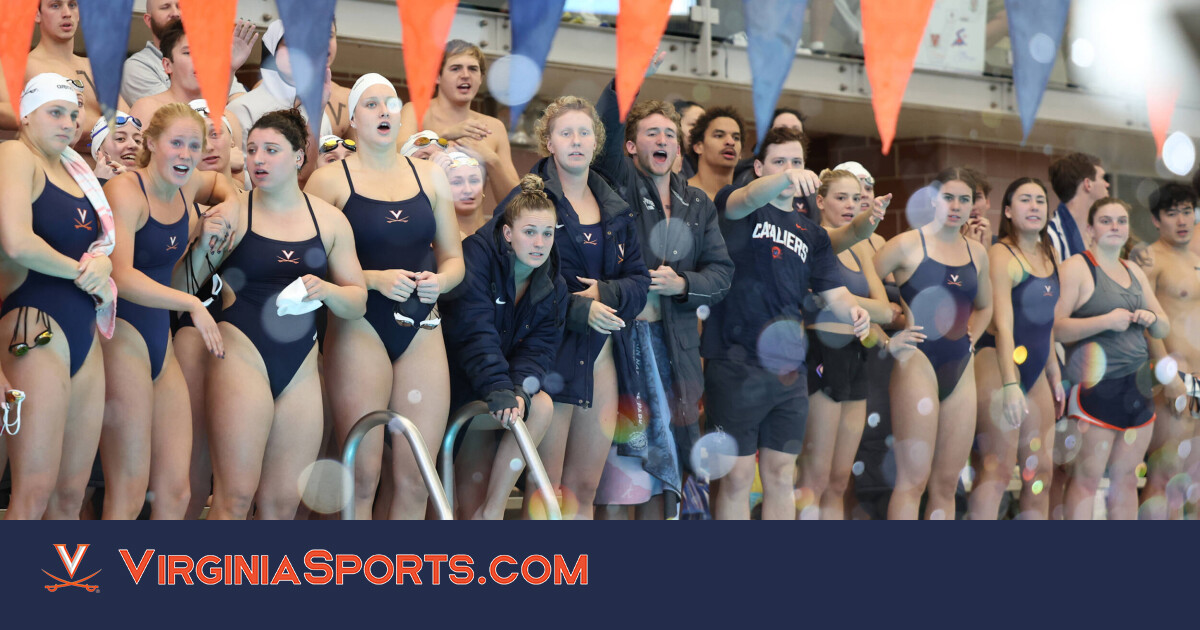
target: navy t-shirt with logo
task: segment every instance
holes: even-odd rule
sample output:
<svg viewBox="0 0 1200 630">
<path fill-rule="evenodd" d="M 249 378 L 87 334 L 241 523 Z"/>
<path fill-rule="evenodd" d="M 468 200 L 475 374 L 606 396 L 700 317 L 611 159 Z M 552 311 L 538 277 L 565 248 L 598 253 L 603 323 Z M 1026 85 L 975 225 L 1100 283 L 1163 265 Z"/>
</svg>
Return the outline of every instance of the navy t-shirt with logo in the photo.
<svg viewBox="0 0 1200 630">
<path fill-rule="evenodd" d="M 809 289 L 817 293 L 843 286 L 836 258 L 826 231 L 799 212 L 780 210 L 769 203 L 737 221 L 725 219 L 724 213 L 728 197 L 737 187 L 722 188 L 715 201 L 721 230 L 735 268 L 731 288 L 725 299 L 713 306 L 704 326 L 701 348 L 702 356 L 709 359 L 726 359 L 757 363 L 769 370 L 779 373 L 801 370 L 807 349 L 800 306 Z"/>
</svg>

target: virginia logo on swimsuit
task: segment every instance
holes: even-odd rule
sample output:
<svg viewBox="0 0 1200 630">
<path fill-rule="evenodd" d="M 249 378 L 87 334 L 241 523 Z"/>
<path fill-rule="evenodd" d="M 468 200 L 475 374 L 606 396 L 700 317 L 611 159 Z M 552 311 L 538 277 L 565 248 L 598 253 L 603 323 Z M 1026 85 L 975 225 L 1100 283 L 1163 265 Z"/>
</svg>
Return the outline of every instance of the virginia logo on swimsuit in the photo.
<svg viewBox="0 0 1200 630">
<path fill-rule="evenodd" d="M 387 224 L 396 223 L 407 223 L 410 219 L 407 217 L 402 217 L 403 209 L 395 210 L 389 211 L 389 213 L 393 218 L 387 219 Z"/>
<path fill-rule="evenodd" d="M 1044 296 L 1047 297 L 1054 297 L 1053 291 L 1052 289 L 1052 285 L 1044 285 L 1045 291 Z"/>
<path fill-rule="evenodd" d="M 619 255 L 618 258 L 618 264 L 624 263 L 624 249 L 623 244 L 618 244 Z"/>
<path fill-rule="evenodd" d="M 280 250 L 285 256 L 277 258 L 277 262 L 284 262 L 296 264 L 300 264 L 299 263 L 298 259 L 291 258 L 294 254 L 294 250 Z"/>
<path fill-rule="evenodd" d="M 592 237 L 592 233 L 583 233 L 585 239 L 584 244 L 589 245 L 599 245 Z"/>
<path fill-rule="evenodd" d="M 169 244 L 166 250 L 167 251 L 177 250 L 177 237 L 172 235 L 169 239 Z"/>
<path fill-rule="evenodd" d="M 91 220 L 87 218 L 87 214 L 85 210 L 81 208 L 77 208 L 77 213 L 78 217 L 74 226 L 77 229 L 84 229 L 90 231 L 93 229 Z"/>
<path fill-rule="evenodd" d="M 950 274 L 950 278 L 947 282 L 948 286 L 956 286 L 961 287 L 963 286 L 961 282 L 958 274 Z"/>
<path fill-rule="evenodd" d="M 65 544 L 54 544 L 53 546 L 69 576 L 66 580 L 58 577 L 42 569 L 45 574 L 59 583 L 44 585 L 47 591 L 54 592 L 61 588 L 72 586 L 82 588 L 89 592 L 99 592 L 99 585 L 85 583 L 101 571 L 98 570 L 83 578 L 75 580 L 74 577 L 90 544 L 77 544 L 73 553 L 68 555 Z"/>
</svg>

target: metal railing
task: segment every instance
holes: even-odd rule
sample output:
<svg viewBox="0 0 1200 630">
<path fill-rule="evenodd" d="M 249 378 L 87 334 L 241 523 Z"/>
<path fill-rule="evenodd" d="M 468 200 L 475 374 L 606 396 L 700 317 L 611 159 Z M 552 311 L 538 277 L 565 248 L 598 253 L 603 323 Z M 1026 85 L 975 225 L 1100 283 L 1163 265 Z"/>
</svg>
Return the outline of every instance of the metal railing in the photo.
<svg viewBox="0 0 1200 630">
<path fill-rule="evenodd" d="M 353 520 L 355 509 L 354 465 L 358 447 L 361 441 L 370 430 L 382 425 L 387 425 L 387 430 L 403 435 L 407 440 L 413 452 L 421 475 L 440 520 L 453 520 L 453 511 L 441 485 L 432 459 L 418 429 L 411 421 L 395 412 L 387 409 L 368 413 L 356 423 L 348 434 L 343 452 L 343 464 L 349 472 L 349 488 L 343 504 L 342 520 Z"/>
<path fill-rule="evenodd" d="M 561 511 L 556 494 L 542 463 L 534 443 L 522 419 L 515 419 L 510 428 L 526 463 L 530 479 L 540 493 L 544 501 L 548 520 L 562 520 Z M 453 507 L 454 479 L 453 449 L 458 433 L 476 416 L 490 413 L 487 404 L 482 401 L 475 401 L 465 405 L 456 411 L 448 424 L 443 440 L 441 466 L 441 479 L 444 486 L 444 493 L 450 503 Z"/>
</svg>

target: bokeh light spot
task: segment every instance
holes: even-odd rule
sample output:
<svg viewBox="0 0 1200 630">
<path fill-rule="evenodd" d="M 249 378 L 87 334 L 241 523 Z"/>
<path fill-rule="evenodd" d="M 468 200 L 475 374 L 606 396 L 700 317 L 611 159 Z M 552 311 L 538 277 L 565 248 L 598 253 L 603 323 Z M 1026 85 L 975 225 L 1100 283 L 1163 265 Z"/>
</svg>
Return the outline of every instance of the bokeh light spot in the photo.
<svg viewBox="0 0 1200 630">
<path fill-rule="evenodd" d="M 1034 495 L 1038 495 L 1042 492 L 1044 488 L 1044 484 L 1042 480 L 1035 480 L 1031 486 L 1031 490 Z"/>
<path fill-rule="evenodd" d="M 1195 165 L 1196 151 L 1193 141 L 1183 132 L 1177 131 L 1170 134 L 1164 142 L 1162 150 L 1162 160 L 1167 169 L 1174 174 L 1182 177 L 1188 175 Z"/>
<path fill-rule="evenodd" d="M 1170 383 L 1178 374 L 1178 361 L 1171 356 L 1167 356 L 1157 362 L 1154 367 L 1155 376 L 1159 383 L 1164 385 Z"/>
<path fill-rule="evenodd" d="M 1028 357 L 1028 350 L 1024 345 L 1015 347 L 1013 354 L 1013 360 L 1018 365 L 1023 365 Z"/>
<path fill-rule="evenodd" d="M 499 102 L 508 106 L 520 105 L 528 102 L 536 95 L 541 84 L 542 72 L 535 61 L 522 55 L 509 55 L 493 61 L 488 69 L 487 78 L 489 93 Z"/>
<path fill-rule="evenodd" d="M 1042 64 L 1048 64 L 1053 63 L 1056 54 L 1057 48 L 1053 39 L 1049 35 L 1039 32 L 1032 37 L 1029 44 L 1029 51 L 1034 60 Z"/>
<path fill-rule="evenodd" d="M 869 427 L 874 428 L 878 426 L 880 422 L 880 416 L 877 412 L 873 412 L 868 415 L 866 420 Z"/>
<path fill-rule="evenodd" d="M 1071 60 L 1075 65 L 1085 68 L 1090 67 L 1093 63 L 1095 59 L 1095 47 L 1087 40 L 1081 38 L 1073 41 L 1071 45 L 1071 50 L 1070 54 Z"/>
<path fill-rule="evenodd" d="M 730 472 L 735 462 L 737 455 L 737 448 L 736 441 L 725 432 L 714 432 L 702 436 L 693 446 L 691 453 L 691 459 L 692 467 L 699 477 L 709 480 L 721 478 Z"/>
<path fill-rule="evenodd" d="M 918 402 L 917 407 L 918 412 L 922 415 L 928 415 L 932 412 L 933 408 L 933 401 L 927 397 L 923 398 Z"/>
<path fill-rule="evenodd" d="M 298 478 L 298 485 L 302 502 L 313 511 L 324 514 L 336 512 L 343 507 L 344 498 L 348 496 L 350 486 L 352 482 L 350 471 L 337 461 L 328 459 L 320 459 L 305 467 Z"/>
</svg>

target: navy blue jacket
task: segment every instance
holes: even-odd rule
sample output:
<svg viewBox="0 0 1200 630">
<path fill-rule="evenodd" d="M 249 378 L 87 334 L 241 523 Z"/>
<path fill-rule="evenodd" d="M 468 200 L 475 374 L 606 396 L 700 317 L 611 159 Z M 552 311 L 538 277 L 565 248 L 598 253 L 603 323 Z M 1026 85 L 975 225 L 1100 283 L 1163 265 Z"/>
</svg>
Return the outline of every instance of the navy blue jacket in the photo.
<svg viewBox="0 0 1200 630">
<path fill-rule="evenodd" d="M 450 365 L 452 411 L 471 401 L 485 399 L 497 391 L 514 391 L 523 394 L 527 379 L 535 379 L 540 388 L 559 348 L 568 305 L 567 287 L 560 274 L 557 247 L 552 249 L 547 261 L 532 272 L 524 295 L 517 301 L 514 280 L 514 255 L 510 245 L 502 236 L 502 220 L 499 216 L 462 241 L 466 273 L 463 282 L 438 303 L 445 328 L 445 342 Z"/>
<path fill-rule="evenodd" d="M 555 204 L 558 220 L 554 249 L 558 251 L 561 274 L 570 292 L 566 328 L 553 370 L 558 376 L 545 384 L 555 402 L 587 407 L 591 406 L 593 387 L 593 366 L 608 336 L 591 329 L 587 323 L 592 300 L 574 294 L 587 288 L 576 277 L 587 277 L 582 244 L 585 240 L 577 214 L 563 194 L 557 170 L 549 158 L 544 158 L 530 171 L 544 179 L 546 193 Z M 591 170 L 587 184 L 601 209 L 601 228 L 605 233 L 603 249 L 603 271 L 597 285 L 601 302 L 615 310 L 617 316 L 627 323 L 627 327 L 612 334 L 619 386 L 634 372 L 632 366 L 631 323 L 645 306 L 650 279 L 641 251 L 636 225 L 636 216 L 597 172 Z M 499 215 L 518 191 L 518 187 L 497 205 L 496 211 Z"/>
<path fill-rule="evenodd" d="M 637 225 L 647 267 L 669 266 L 686 281 L 686 294 L 659 300 L 665 341 L 671 366 L 673 389 L 671 399 L 672 427 L 683 465 L 690 468 L 690 447 L 700 437 L 698 415 L 704 381 L 700 358 L 697 308 L 720 302 L 730 289 L 734 268 L 718 223 L 718 213 L 714 204 L 702 190 L 688 185 L 680 174 L 670 174 L 671 221 L 667 224 L 663 201 L 651 177 L 637 169 L 633 158 L 625 153 L 625 126 L 620 120 L 614 87 L 611 81 L 597 100 L 596 107 L 604 125 L 607 138 L 604 149 L 595 166 L 638 216 Z"/>
</svg>

